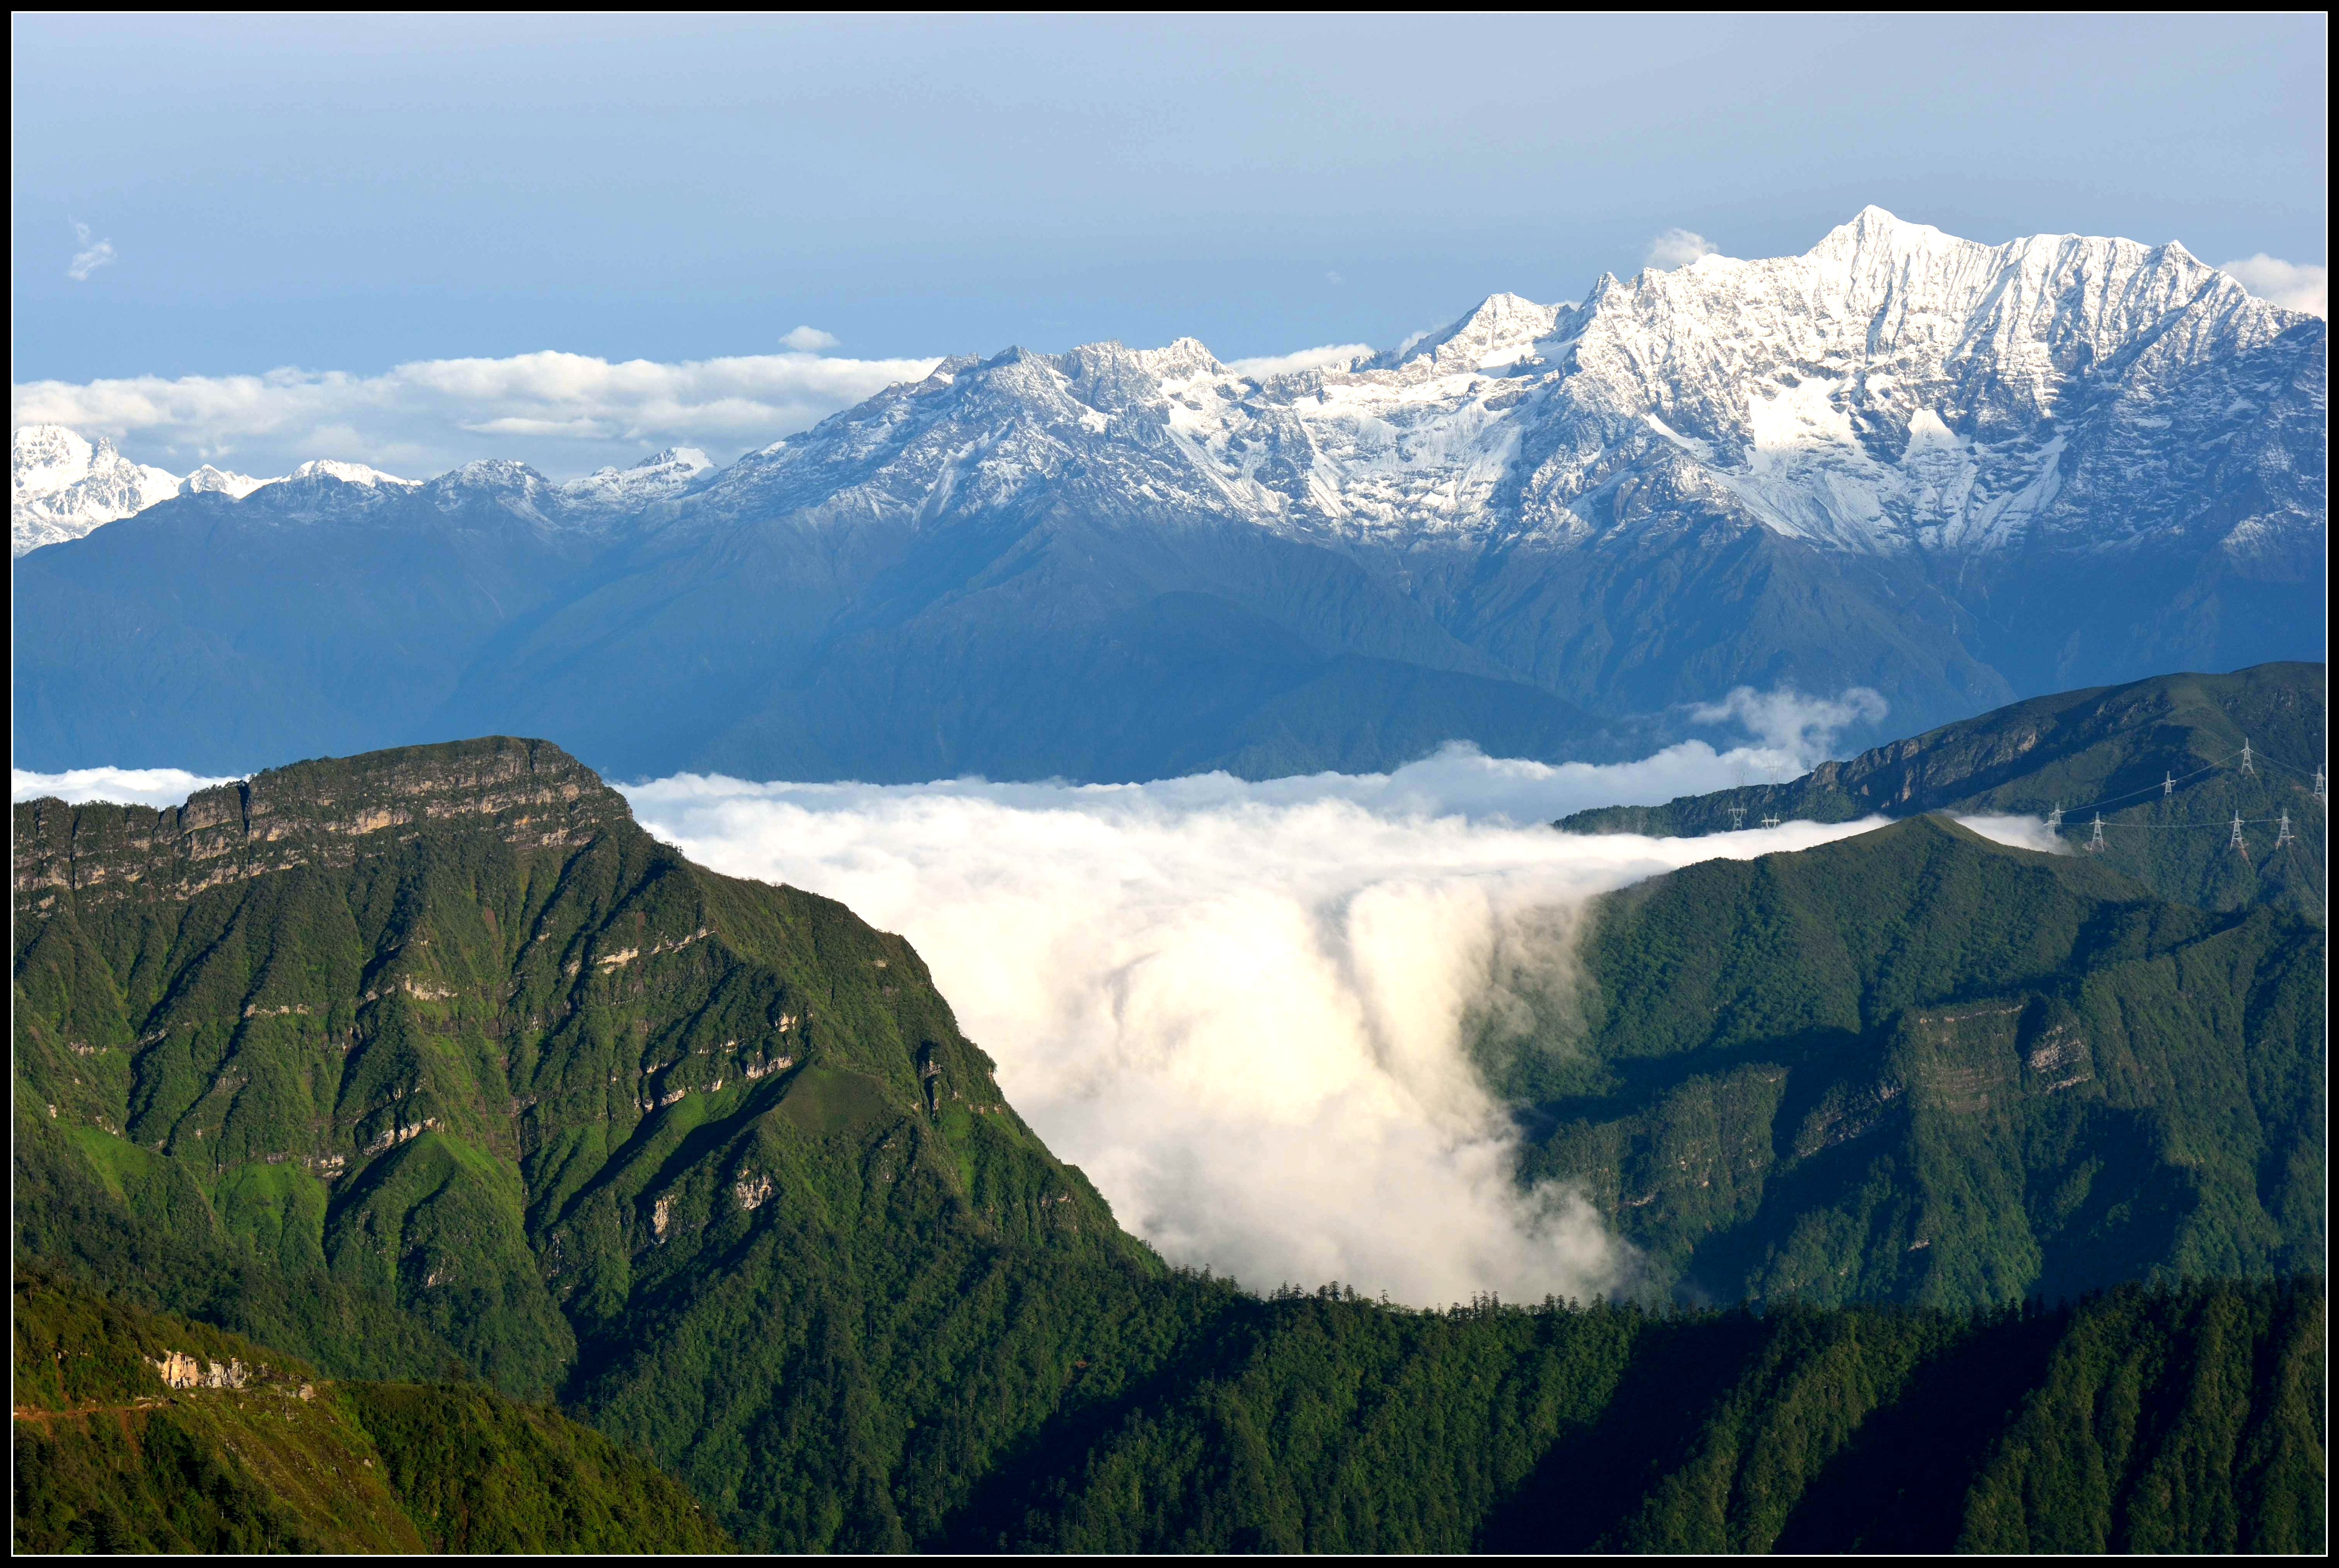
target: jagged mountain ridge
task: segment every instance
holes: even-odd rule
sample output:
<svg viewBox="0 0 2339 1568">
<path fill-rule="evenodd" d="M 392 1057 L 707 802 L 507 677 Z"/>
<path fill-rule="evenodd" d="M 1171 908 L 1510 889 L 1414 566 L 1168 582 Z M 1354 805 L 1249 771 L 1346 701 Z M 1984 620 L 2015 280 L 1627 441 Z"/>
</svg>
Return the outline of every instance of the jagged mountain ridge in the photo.
<svg viewBox="0 0 2339 1568">
<path fill-rule="evenodd" d="M 1253 380 L 1188 338 L 1156 351 L 1092 344 L 1062 354 L 946 360 L 926 382 L 898 386 L 810 432 L 751 456 L 710 486 L 711 508 L 833 506 L 877 513 L 1000 502 L 1115 448 L 1122 488 L 1170 508 L 1227 514 L 1291 534 L 1405 547 L 1432 539 L 1580 543 L 1614 525 L 1596 498 L 1629 473 L 1670 482 L 1781 534 L 1853 551 L 1975 553 L 2045 538 L 2091 547 L 2134 542 L 2186 522 L 2168 510 L 2090 522 L 2092 470 L 2175 419 L 2196 375 L 2221 368 L 2219 416 L 2261 411 L 2319 361 L 2320 323 L 2265 302 L 2176 245 L 2051 235 L 1984 247 L 1870 207 L 1802 256 L 1750 262 L 1717 256 L 1624 282 L 1604 275 L 1580 306 L 1494 294 L 1464 320 L 1398 353 Z M 2277 503 L 2233 525 L 2250 548 L 2303 524 L 2319 530 L 2319 475 L 2306 472 L 2315 507 Z M 2147 474 L 2126 476 L 2140 490 L 2169 488 L 2196 452 L 2143 442 Z M 2264 432 L 2245 459 L 2285 473 L 2291 429 Z M 2320 422 L 2319 377 L 2298 411 Z"/>
<path fill-rule="evenodd" d="M 425 486 L 364 464 L 312 459 L 275 478 L 259 478 L 203 464 L 182 478 L 158 467 L 133 463 L 104 436 L 93 443 L 64 426 L 40 424 L 15 429 L 12 552 L 16 557 L 75 537 L 179 496 L 217 494 L 240 501 L 265 487 L 322 478 L 365 489 L 415 490 Z M 676 494 L 713 465 L 696 448 L 665 449 L 626 469 L 606 468 L 577 479 L 556 484 L 521 465 L 490 460 L 466 465 L 434 481 L 443 493 L 451 488 L 478 489 L 535 513 L 597 519 L 623 515 Z"/>
<path fill-rule="evenodd" d="M 1394 766 L 1452 738 L 1538 758 L 1606 755 L 1664 729 L 1653 716 L 1742 685 L 1881 690 L 1901 733 L 2071 685 L 2323 655 L 2324 325 L 2256 300 L 2176 246 L 2051 236 L 1982 247 L 1869 209 L 1803 256 L 1604 279 L 1578 306 L 1497 295 L 1446 331 L 1373 360 L 1251 378 L 1194 342 L 955 360 L 736 463 L 595 501 L 514 463 L 471 464 L 407 495 L 275 486 L 222 510 L 179 499 L 20 576 L 19 624 L 47 626 L 18 676 L 19 745 L 38 767 L 142 760 L 237 770 L 280 758 L 492 730 L 550 734 L 621 775 L 703 768 L 762 776 L 1140 778 L 1224 766 L 1247 774 Z M 339 559 L 408 558 L 401 529 L 446 564 L 389 587 Z M 294 577 L 317 608 L 291 627 L 244 579 Z M 382 622 L 389 595 L 405 661 L 353 645 L 349 627 Z M 362 669 L 396 679 L 396 696 L 307 673 Z M 238 564 L 197 602 L 183 587 L 223 552 Z M 287 518 L 349 529 L 348 541 L 287 536 Z M 134 626 L 162 656 L 133 662 L 115 646 Z M 269 714 L 225 702 L 229 686 L 274 695 Z M 243 652 L 264 642 L 292 656 L 256 665 Z M 417 619 L 407 598 L 455 606 Z"/>
</svg>

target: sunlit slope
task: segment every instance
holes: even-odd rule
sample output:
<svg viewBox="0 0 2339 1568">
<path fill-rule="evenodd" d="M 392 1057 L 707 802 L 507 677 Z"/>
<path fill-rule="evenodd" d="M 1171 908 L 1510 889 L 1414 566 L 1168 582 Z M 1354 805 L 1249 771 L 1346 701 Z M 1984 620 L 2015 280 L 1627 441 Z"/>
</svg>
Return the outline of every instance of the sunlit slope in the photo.
<svg viewBox="0 0 2339 1568">
<path fill-rule="evenodd" d="M 1144 1368 L 1185 1302 L 1077 1171 L 1054 1160 L 1005 1103 L 912 950 L 827 899 L 709 874 L 635 827 L 621 799 L 556 747 L 496 739 L 297 765 L 199 795 L 175 812 L 37 802 L 16 807 L 15 1090 L 17 1252 L 301 1354 L 331 1376 L 434 1376 L 457 1363 L 514 1395 L 562 1391 L 608 1432 L 641 1442 L 691 1479 L 749 1541 L 882 1547 L 923 1533 L 990 1456 L 1056 1411 Z"/>
<path fill-rule="evenodd" d="M 548 1408 L 519 1405 L 483 1389 L 437 1385 L 325 1382 L 301 1362 L 216 1328 L 101 1298 L 66 1282 L 18 1274 L 14 1293 L 15 1467 L 14 1542 L 18 1551 L 324 1552 L 515 1551 L 711 1552 L 729 1547 L 686 1490 L 646 1460 Z"/>
<path fill-rule="evenodd" d="M 2166 902 L 2094 859 L 2008 849 L 1939 818 L 1924 817 L 1801 853 L 1697 864 L 1594 903 L 1575 980 L 1530 1041 L 1483 1040 L 1483 1058 L 1499 1085 L 1533 1109 L 1528 1175 L 1578 1182 L 1608 1219 L 1645 1251 L 1652 1284 L 1696 1299 L 1910 1300 L 1959 1307 L 2076 1293 L 2137 1277 L 2256 1275 L 2319 1267 L 2324 1231 L 2324 935 L 2318 927 L 2265 906 L 2221 914 Z"/>
<path fill-rule="evenodd" d="M 2105 822 L 2099 859 L 2173 900 L 2226 911 L 2264 902 L 2322 921 L 2327 895 L 2325 798 L 2316 796 L 2314 775 L 2326 759 L 2326 666 L 2278 662 L 2225 675 L 2176 674 L 2029 700 L 1822 766 L 1794 781 L 1679 798 L 1664 805 L 1606 807 L 1577 813 L 1556 824 L 1566 831 L 1695 835 L 1759 825 L 1765 818 L 1843 822 L 1879 813 L 1900 817 L 1930 811 L 2047 816 L 2059 808 L 2064 839 L 2076 850 L 2091 843 L 2097 814 Z M 2243 818 L 2243 849 L 2232 847 L 2234 816 Z"/>
</svg>

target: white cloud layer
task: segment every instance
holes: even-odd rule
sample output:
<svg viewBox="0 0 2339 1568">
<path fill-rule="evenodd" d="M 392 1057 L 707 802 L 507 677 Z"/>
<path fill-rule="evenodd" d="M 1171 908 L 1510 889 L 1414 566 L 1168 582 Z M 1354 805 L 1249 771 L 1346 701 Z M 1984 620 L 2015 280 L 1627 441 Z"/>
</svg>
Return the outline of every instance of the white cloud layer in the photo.
<svg viewBox="0 0 2339 1568">
<path fill-rule="evenodd" d="M 76 281 L 86 281 L 97 269 L 113 263 L 116 259 L 116 252 L 110 239 L 93 240 L 90 226 L 75 221 L 73 224 L 79 249 L 70 261 L 66 272 L 68 278 Z"/>
<path fill-rule="evenodd" d="M 2252 294 L 2284 308 L 2327 319 L 2327 267 L 2316 264 L 2293 263 L 2261 252 L 2251 257 L 2220 263 L 2221 270 L 2238 280 Z"/>
<path fill-rule="evenodd" d="M 47 774 L 12 769 L 12 800 L 22 802 L 51 795 L 72 803 L 100 802 L 161 807 L 183 804 L 194 792 L 235 780 L 199 775 L 179 769 L 132 769 L 97 767 Z"/>
<path fill-rule="evenodd" d="M 1643 259 L 1644 267 L 1661 271 L 1672 271 L 1689 264 L 1704 255 L 1718 253 L 1715 248 L 1701 235 L 1683 228 L 1673 227 L 1663 231 L 1651 240 Z"/>
<path fill-rule="evenodd" d="M 666 363 L 545 351 L 507 358 L 419 360 L 374 376 L 283 369 L 261 374 L 31 382 L 14 387 L 14 423 L 56 422 L 87 436 L 109 435 L 139 459 L 185 468 L 208 461 L 268 476 L 320 457 L 361 462 L 395 473 L 427 477 L 479 457 L 519 458 L 560 478 L 679 443 L 736 453 L 797 431 L 896 382 L 923 379 L 936 360 L 854 360 L 796 352 Z"/>
</svg>

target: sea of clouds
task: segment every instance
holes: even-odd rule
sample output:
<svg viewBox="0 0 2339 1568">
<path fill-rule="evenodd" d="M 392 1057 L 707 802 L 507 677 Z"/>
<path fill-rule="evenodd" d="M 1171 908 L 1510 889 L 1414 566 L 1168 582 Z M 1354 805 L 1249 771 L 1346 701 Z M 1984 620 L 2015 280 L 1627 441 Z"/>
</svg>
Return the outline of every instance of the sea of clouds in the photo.
<svg viewBox="0 0 2339 1568">
<path fill-rule="evenodd" d="M 1002 1090 L 1059 1155 L 1084 1168 L 1126 1225 L 1177 1262 L 1231 1274 L 1255 1287 L 1337 1280 L 1407 1303 L 1438 1305 L 1490 1290 L 1515 1299 L 1630 1288 L 1634 1259 L 1573 1190 L 1518 1185 L 1516 1125 L 1479 1080 L 1467 1043 L 1489 1035 L 1511 1050 L 1567 1049 L 1535 1022 L 1567 1013 L 1580 915 L 1591 897 L 1698 860 L 1801 849 L 1878 825 L 1797 823 L 1689 840 L 1558 833 L 1546 824 L 1570 811 L 1792 777 L 1823 754 L 1838 725 L 1873 711 L 1864 694 L 1829 703 L 1743 691 L 1706 712 L 1751 731 L 1742 745 L 1681 744 L 1637 763 L 1602 766 L 1498 760 L 1459 746 L 1384 775 L 1323 774 L 1254 783 L 1219 774 L 1135 785 L 947 782 L 912 786 L 748 782 L 689 774 L 621 786 L 645 826 L 711 868 L 820 892 L 914 942 L 967 1033 L 995 1059 Z M 158 803 L 204 782 L 190 775 L 90 769 L 73 775 L 15 774 L 15 793 Z M 2048 842 L 2031 819 L 1970 819 L 1991 836 L 2035 849 Z"/>
</svg>

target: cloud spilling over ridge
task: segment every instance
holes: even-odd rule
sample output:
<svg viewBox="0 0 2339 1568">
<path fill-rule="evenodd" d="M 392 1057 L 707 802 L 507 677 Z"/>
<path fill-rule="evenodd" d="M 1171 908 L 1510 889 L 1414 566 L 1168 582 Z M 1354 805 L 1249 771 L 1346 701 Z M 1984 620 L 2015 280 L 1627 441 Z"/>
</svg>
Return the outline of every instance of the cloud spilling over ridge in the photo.
<svg viewBox="0 0 2339 1568">
<path fill-rule="evenodd" d="M 2069 854 L 2075 853 L 2068 841 L 2050 832 L 2044 819 L 2032 815 L 2009 815 L 1980 814 L 1955 816 L 1954 821 L 1984 837 L 2008 846 L 2050 853 Z"/>
<path fill-rule="evenodd" d="M 2327 267 L 2317 264 L 2295 263 L 2260 252 L 2251 257 L 2222 262 L 2219 269 L 2236 279 L 2249 292 L 2275 305 L 2311 315 L 2327 318 Z"/>
<path fill-rule="evenodd" d="M 1338 1280 L 1418 1305 L 1451 1302 L 1486 1289 L 1523 1298 L 1630 1287 L 1633 1258 L 1572 1190 L 1516 1184 L 1516 1129 L 1472 1069 L 1465 1040 L 1489 1030 L 1511 1050 L 1565 1049 L 1531 1023 L 1568 1009 L 1574 914 L 1589 896 L 1696 860 L 1801 848 L 1874 825 L 1803 823 L 1688 841 L 1564 834 L 1534 823 L 1585 804 L 1669 795 L 1781 773 L 1779 754 L 1693 745 L 1619 769 L 1555 769 L 1452 751 L 1390 775 L 1322 775 L 1252 784 L 1220 774 L 1136 786 L 758 784 L 686 775 L 626 787 L 638 819 L 703 864 L 831 895 L 917 945 L 968 1033 L 997 1060 L 1002 1089 L 1060 1155 L 1083 1167 L 1127 1225 L 1178 1262 L 1229 1272 L 1254 1287 Z"/>
<path fill-rule="evenodd" d="M 795 351 L 671 363 L 545 351 L 508 358 L 418 360 L 374 376 L 283 369 L 254 375 L 126 378 L 79 383 L 36 381 L 14 387 L 14 423 L 55 423 L 90 437 L 109 436 L 141 459 L 179 468 L 212 461 L 257 473 L 281 473 L 320 457 L 363 462 L 392 472 L 428 476 L 481 457 L 518 458 L 558 478 L 632 461 L 660 447 L 687 443 L 735 453 L 801 430 L 895 382 L 923 379 L 936 360 L 856 360 Z M 789 336 L 810 342 L 828 335 L 802 327 Z"/>
</svg>

